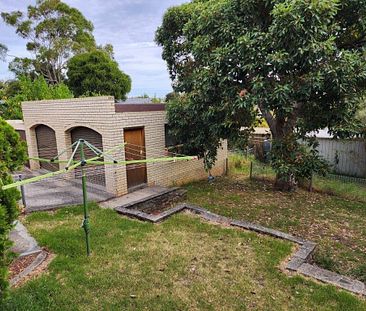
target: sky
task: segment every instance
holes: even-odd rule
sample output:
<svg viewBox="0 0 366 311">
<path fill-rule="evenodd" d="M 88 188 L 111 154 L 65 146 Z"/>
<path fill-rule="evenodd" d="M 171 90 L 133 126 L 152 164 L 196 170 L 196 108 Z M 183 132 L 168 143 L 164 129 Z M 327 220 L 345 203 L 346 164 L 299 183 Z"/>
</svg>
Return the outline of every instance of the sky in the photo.
<svg viewBox="0 0 366 311">
<path fill-rule="evenodd" d="M 151 96 L 163 97 L 172 90 L 166 64 L 161 57 L 161 48 L 157 46 L 154 41 L 155 31 L 161 23 L 163 15 L 167 8 L 187 2 L 187 0 L 63 0 L 67 4 L 80 10 L 86 18 L 94 23 L 94 34 L 97 44 L 103 44 L 110 43 L 114 46 L 115 58 L 121 69 L 132 78 L 132 89 L 128 97 L 143 95 L 145 93 Z M 5 25 L 1 18 L 0 23 L 0 42 L 6 45 L 9 50 L 8 54 L 20 57 L 30 56 L 25 47 L 26 41 L 18 36 L 13 28 Z M 0 0 L 0 12 L 8 12 L 16 10 L 25 11 L 28 5 L 34 5 L 36 0 Z M 5 80 L 13 78 L 12 73 L 8 71 L 8 63 L 13 59 L 9 55 L 6 62 L 0 62 L 0 80 Z"/>
</svg>

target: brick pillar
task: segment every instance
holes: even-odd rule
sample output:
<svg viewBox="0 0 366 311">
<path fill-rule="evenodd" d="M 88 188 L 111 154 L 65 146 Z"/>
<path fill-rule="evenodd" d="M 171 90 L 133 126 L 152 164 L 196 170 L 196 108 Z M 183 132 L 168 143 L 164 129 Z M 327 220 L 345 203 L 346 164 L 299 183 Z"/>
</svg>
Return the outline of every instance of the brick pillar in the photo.
<svg viewBox="0 0 366 311">
<path fill-rule="evenodd" d="M 37 141 L 36 138 L 35 130 L 34 126 L 33 128 L 26 127 L 26 135 L 27 139 L 28 153 L 29 157 L 38 157 Z M 30 169 L 32 170 L 36 170 L 40 168 L 40 166 L 39 162 L 34 160 L 30 160 Z"/>
<path fill-rule="evenodd" d="M 58 155 L 62 152 L 67 148 L 71 146 L 71 142 L 70 133 L 66 132 L 61 128 L 57 128 L 55 132 L 56 137 L 57 149 Z M 60 156 L 59 160 L 67 160 L 71 157 L 72 151 L 68 150 L 69 151 Z M 67 163 L 61 163 L 60 162 L 59 167 L 61 169 L 65 168 Z"/>
</svg>

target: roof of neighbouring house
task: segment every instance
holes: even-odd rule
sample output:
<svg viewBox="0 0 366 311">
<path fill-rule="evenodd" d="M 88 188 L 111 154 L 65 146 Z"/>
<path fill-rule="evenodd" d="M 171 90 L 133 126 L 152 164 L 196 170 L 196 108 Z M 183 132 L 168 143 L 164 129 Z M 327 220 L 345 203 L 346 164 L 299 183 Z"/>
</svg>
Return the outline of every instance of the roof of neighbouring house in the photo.
<svg viewBox="0 0 366 311">
<path fill-rule="evenodd" d="M 328 128 L 324 128 L 324 129 L 319 130 L 315 132 L 310 132 L 309 134 L 312 136 L 314 136 L 318 138 L 334 138 L 332 137 L 334 136 L 329 133 Z"/>
<path fill-rule="evenodd" d="M 117 113 L 120 112 L 137 112 L 156 111 L 164 111 L 165 109 L 165 104 L 161 103 L 153 103 L 150 98 L 129 98 L 124 101 L 117 101 L 115 104 L 115 110 Z"/>
<path fill-rule="evenodd" d="M 117 101 L 118 104 L 151 104 L 153 103 L 151 99 L 152 98 L 146 98 L 132 97 L 127 99 L 123 101 Z"/>
<path fill-rule="evenodd" d="M 145 112 L 160 111 L 164 111 L 165 109 L 165 104 L 149 103 L 151 104 L 136 104 L 130 103 L 132 104 L 126 104 L 116 103 L 115 106 L 115 112 L 119 113 L 124 112 Z"/>
<path fill-rule="evenodd" d="M 271 134 L 270 128 L 264 127 L 254 127 L 254 132 L 253 130 L 252 134 L 261 135 Z M 246 127 L 241 127 L 241 129 L 239 130 L 243 131 L 247 129 Z"/>
</svg>

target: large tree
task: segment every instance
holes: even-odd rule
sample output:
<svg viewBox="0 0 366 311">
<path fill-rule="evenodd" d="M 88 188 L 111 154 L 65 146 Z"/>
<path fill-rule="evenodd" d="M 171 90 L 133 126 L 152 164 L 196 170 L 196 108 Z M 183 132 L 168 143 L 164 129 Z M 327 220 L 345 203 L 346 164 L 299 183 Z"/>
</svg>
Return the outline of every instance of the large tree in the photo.
<svg viewBox="0 0 366 311">
<path fill-rule="evenodd" d="M 84 52 L 89 50 L 95 48 L 95 41 L 92 33 L 93 29 L 93 24 L 84 17 L 81 12 L 76 9 L 71 7 L 59 0 L 37 0 L 36 5 L 29 5 L 26 13 L 18 11 L 8 13 L 4 12 L 1 13 L 2 18 L 7 24 L 15 27 L 18 35 L 27 40 L 27 50 L 34 54 L 34 58 L 15 58 L 9 68 L 17 74 L 23 75 L 35 72 L 45 77 L 48 83 L 59 83 L 63 81 L 65 72 L 65 66 L 67 61 L 72 55 Z"/>
<path fill-rule="evenodd" d="M 184 93 L 183 99 L 169 108 L 170 121 L 175 125 L 176 133 L 188 138 L 186 143 L 194 143 L 194 147 L 214 159 L 215 155 L 214 148 L 219 144 L 219 138 L 236 137 L 241 126 L 250 127 L 259 112 L 269 124 L 273 137 L 272 164 L 277 172 L 277 186 L 281 189 L 293 189 L 297 178 L 310 176 L 311 171 L 324 169 L 324 162 L 319 159 L 313 148 L 313 142 L 309 140 L 308 146 L 299 143 L 299 138 L 306 139 L 306 133 L 326 127 L 335 132 L 340 128 L 347 128 L 353 120 L 359 98 L 365 92 L 366 64 L 365 50 L 366 34 L 366 0 L 317 0 L 195 0 L 190 3 L 168 9 L 156 34 L 156 40 L 163 48 L 163 58 L 167 63 L 175 90 Z"/>
<path fill-rule="evenodd" d="M 125 99 L 126 95 L 131 89 L 131 81 L 130 77 L 119 69 L 118 63 L 111 58 L 108 52 L 99 49 L 86 53 L 77 55 L 70 59 L 68 63 L 68 70 L 67 74 L 68 78 L 67 83 L 76 96 L 97 94 L 102 95 L 110 95 L 114 96 L 116 100 L 121 99 Z"/>
</svg>

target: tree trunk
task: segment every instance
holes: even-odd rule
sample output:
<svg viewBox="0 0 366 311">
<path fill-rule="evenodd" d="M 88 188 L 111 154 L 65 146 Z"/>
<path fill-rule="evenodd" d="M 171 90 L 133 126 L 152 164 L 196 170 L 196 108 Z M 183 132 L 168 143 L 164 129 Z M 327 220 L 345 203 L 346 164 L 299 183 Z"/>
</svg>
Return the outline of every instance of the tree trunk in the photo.
<svg viewBox="0 0 366 311">
<path fill-rule="evenodd" d="M 295 112 L 292 117 L 286 120 L 283 118 L 276 118 L 271 114 L 267 112 L 264 115 L 265 118 L 270 127 L 272 135 L 272 147 L 274 143 L 278 145 L 282 144 L 281 157 L 283 157 L 283 160 L 286 160 L 288 144 L 291 143 L 291 135 L 293 134 L 296 117 Z M 282 174 L 276 173 L 276 180 L 274 186 L 276 190 L 283 191 L 294 191 L 297 187 L 297 182 L 295 176 L 291 173 L 286 174 Z"/>
<path fill-rule="evenodd" d="M 290 192 L 296 190 L 297 186 L 297 182 L 295 178 L 292 174 L 284 175 L 278 174 L 277 173 L 275 182 L 274 187 L 276 190 Z"/>
</svg>

